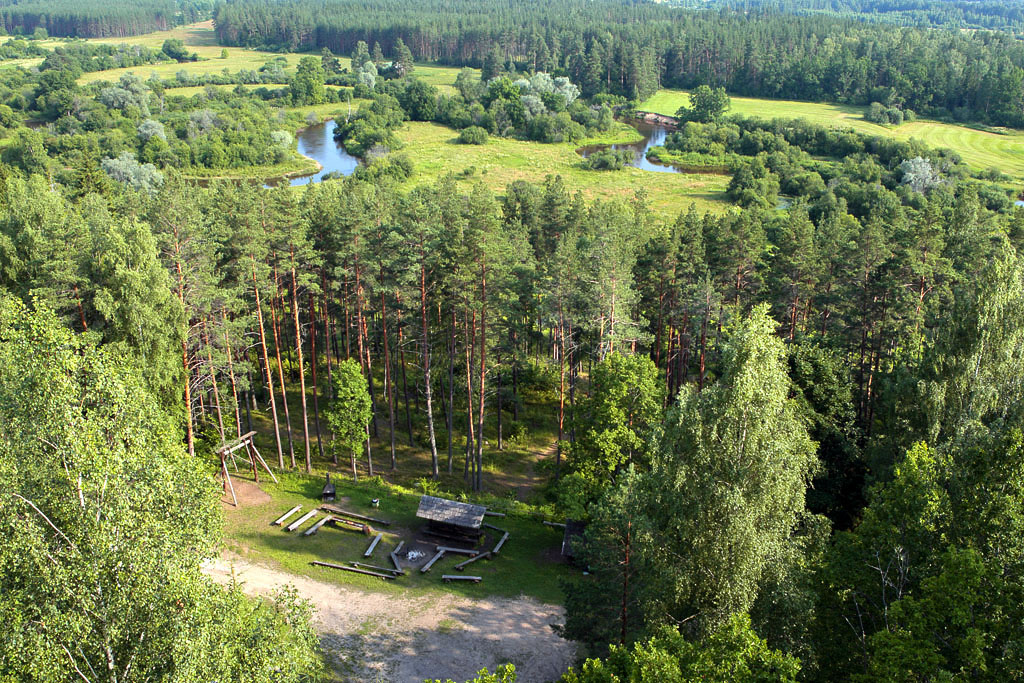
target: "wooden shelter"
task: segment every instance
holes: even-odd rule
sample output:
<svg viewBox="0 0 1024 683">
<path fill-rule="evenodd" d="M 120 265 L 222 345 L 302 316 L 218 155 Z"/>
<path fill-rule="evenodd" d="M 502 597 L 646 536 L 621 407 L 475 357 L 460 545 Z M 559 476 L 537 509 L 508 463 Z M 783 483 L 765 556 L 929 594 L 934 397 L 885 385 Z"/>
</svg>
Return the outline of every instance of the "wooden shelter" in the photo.
<svg viewBox="0 0 1024 683">
<path fill-rule="evenodd" d="M 226 492 L 230 491 L 234 505 L 238 505 L 227 466 L 227 457 L 231 458 L 237 471 L 237 465 L 235 452 L 243 448 L 246 450 L 253 474 L 255 483 L 259 484 L 259 474 L 257 466 L 257 462 L 269 473 L 274 482 L 277 483 L 277 479 L 256 448 L 254 438 L 257 432 L 251 431 L 237 439 L 218 448 L 215 453 L 220 457 L 221 473 L 224 479 L 223 487 Z"/>
<path fill-rule="evenodd" d="M 458 539 L 475 540 L 479 538 L 482 532 L 483 519 L 486 511 L 484 506 L 454 501 L 427 495 L 422 495 L 416 516 L 427 521 L 427 525 L 430 532 L 439 536 Z"/>
</svg>

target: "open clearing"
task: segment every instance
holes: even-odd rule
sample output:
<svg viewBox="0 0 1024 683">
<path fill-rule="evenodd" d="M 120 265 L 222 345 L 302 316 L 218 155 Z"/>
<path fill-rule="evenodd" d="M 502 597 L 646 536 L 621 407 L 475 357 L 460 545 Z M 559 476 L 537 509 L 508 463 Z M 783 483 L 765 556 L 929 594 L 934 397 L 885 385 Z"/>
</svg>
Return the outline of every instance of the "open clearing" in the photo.
<svg viewBox="0 0 1024 683">
<path fill-rule="evenodd" d="M 415 167 L 414 183 L 431 182 L 448 172 L 455 173 L 464 189 L 481 180 L 494 191 L 500 193 L 512 182 L 518 180 L 537 182 L 549 175 L 561 175 L 570 191 L 580 190 L 587 199 L 630 199 L 640 190 L 647 191 L 652 211 L 660 217 L 671 219 L 694 203 L 699 210 L 722 211 L 726 209 L 724 194 L 728 181 L 727 176 L 708 174 L 681 174 L 650 172 L 630 167 L 617 171 L 592 171 L 581 168 L 582 159 L 575 151 L 578 146 L 594 142 L 626 142 L 636 137 L 634 129 L 623 126 L 617 140 L 614 135 L 601 140 L 588 140 L 578 144 L 548 144 L 493 137 L 484 145 L 465 145 L 457 142 L 457 131 L 433 123 L 408 122 L 397 132 L 403 146 L 397 153 L 409 155 Z"/>
<path fill-rule="evenodd" d="M 327 663 L 335 673 L 335 680 L 366 682 L 420 683 L 427 678 L 466 680 L 482 667 L 493 669 L 506 661 L 515 664 L 521 683 L 541 683 L 559 677 L 573 661 L 575 646 L 556 635 L 550 625 L 562 623 L 563 608 L 544 604 L 527 597 L 472 599 L 451 595 L 431 596 L 366 592 L 289 574 L 235 558 L 221 558 L 207 565 L 207 573 L 224 584 L 234 577 L 248 594 L 267 595 L 288 583 L 318 608 L 315 621 Z"/>
<path fill-rule="evenodd" d="M 934 148 L 948 148 L 960 154 L 964 161 L 978 170 L 996 168 L 1009 175 L 1024 179 L 1024 131 L 1010 130 L 992 132 L 929 120 L 918 120 L 895 127 L 886 127 L 863 120 L 864 107 L 848 105 L 736 97 L 731 97 L 731 113 L 768 119 L 781 118 L 800 118 L 820 125 L 848 127 L 866 134 L 890 137 L 901 140 L 917 139 Z M 683 105 L 689 103 L 688 93 L 680 90 L 661 90 L 637 107 L 641 110 L 672 115 Z"/>
<path fill-rule="evenodd" d="M 140 45 L 159 49 L 167 39 L 181 39 L 191 52 L 195 52 L 201 61 L 181 63 L 166 63 L 86 73 L 79 79 L 79 83 L 84 84 L 100 80 L 115 81 L 124 73 L 133 73 L 145 79 L 155 74 L 164 79 L 173 79 L 179 71 L 185 71 L 192 75 L 207 75 L 221 72 L 226 68 L 231 74 L 243 69 L 256 70 L 270 60 L 281 57 L 287 61 L 287 69 L 294 69 L 300 59 L 308 54 L 319 58 L 320 53 L 278 53 L 235 47 L 227 47 L 228 58 L 221 58 L 223 47 L 218 44 L 212 20 L 180 27 L 167 31 L 160 31 L 127 38 L 97 38 L 89 41 L 116 44 Z M 438 87 L 441 92 L 448 94 L 455 92 L 453 85 L 460 68 L 418 64 L 415 69 L 415 75 L 426 82 Z M 338 55 L 342 68 L 351 68 L 349 57 Z M 53 40 L 41 43 L 50 48 L 60 45 L 62 41 Z M 37 63 L 42 60 L 37 59 L 27 61 Z"/>
</svg>

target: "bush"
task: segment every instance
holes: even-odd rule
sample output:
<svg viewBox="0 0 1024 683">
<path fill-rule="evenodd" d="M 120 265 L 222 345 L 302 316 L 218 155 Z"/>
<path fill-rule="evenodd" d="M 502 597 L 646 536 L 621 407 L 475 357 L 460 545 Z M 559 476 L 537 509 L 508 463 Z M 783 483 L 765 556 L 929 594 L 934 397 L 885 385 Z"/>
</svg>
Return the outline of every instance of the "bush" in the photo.
<svg viewBox="0 0 1024 683">
<path fill-rule="evenodd" d="M 466 144 L 483 145 L 487 143 L 489 138 L 489 134 L 484 128 L 477 126 L 469 126 L 461 131 L 457 140 L 462 144 Z"/>
<path fill-rule="evenodd" d="M 879 102 L 872 102 L 864 116 L 865 120 L 881 125 L 893 125 L 897 126 L 902 124 L 907 117 L 911 121 L 916 117 L 913 112 L 908 110 L 906 118 L 904 111 L 896 107 L 887 107 Z"/>
<path fill-rule="evenodd" d="M 605 149 L 592 154 L 582 162 L 582 166 L 586 169 L 599 171 L 610 170 L 620 170 L 629 164 L 633 159 L 634 153 L 630 150 L 623 150 Z"/>
</svg>

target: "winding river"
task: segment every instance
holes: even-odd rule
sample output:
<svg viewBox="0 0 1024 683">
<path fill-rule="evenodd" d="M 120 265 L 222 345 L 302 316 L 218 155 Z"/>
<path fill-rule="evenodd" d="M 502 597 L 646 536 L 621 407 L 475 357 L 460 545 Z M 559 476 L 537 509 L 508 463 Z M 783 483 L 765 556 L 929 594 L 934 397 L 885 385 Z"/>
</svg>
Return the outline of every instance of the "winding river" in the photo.
<svg viewBox="0 0 1024 683">
<path fill-rule="evenodd" d="M 666 126 L 637 120 L 627 122 L 644 136 L 640 141 L 625 144 L 601 145 L 592 145 L 579 148 L 577 152 L 585 158 L 596 152 L 610 148 L 614 150 L 627 150 L 633 152 L 633 160 L 627 165 L 646 171 L 669 173 L 681 173 L 682 171 L 674 166 L 662 164 L 649 160 L 646 155 L 652 147 L 663 145 L 667 136 L 673 129 Z"/>
<path fill-rule="evenodd" d="M 299 153 L 320 163 L 321 169 L 313 174 L 288 179 L 291 186 L 302 185 L 321 181 L 326 174 L 335 173 L 345 176 L 351 175 L 359 164 L 359 159 L 349 154 L 334 140 L 335 120 L 330 120 L 310 126 L 297 133 L 297 144 Z"/>
<path fill-rule="evenodd" d="M 288 179 L 290 185 L 302 185 L 321 181 L 327 174 L 336 173 L 345 176 L 351 175 L 360 163 L 357 158 L 347 153 L 341 145 L 336 142 L 333 135 L 336 125 L 334 119 L 310 126 L 297 133 L 297 144 L 299 153 L 316 161 L 322 168 L 315 173 Z M 644 136 L 640 141 L 624 144 L 584 146 L 576 150 L 584 159 L 596 152 L 610 147 L 616 150 L 629 150 L 633 152 L 633 160 L 629 165 L 642 170 L 654 172 L 681 173 L 680 169 L 648 160 L 646 156 L 648 150 L 655 146 L 661 145 L 672 129 L 661 125 L 640 121 L 628 122 Z"/>
</svg>

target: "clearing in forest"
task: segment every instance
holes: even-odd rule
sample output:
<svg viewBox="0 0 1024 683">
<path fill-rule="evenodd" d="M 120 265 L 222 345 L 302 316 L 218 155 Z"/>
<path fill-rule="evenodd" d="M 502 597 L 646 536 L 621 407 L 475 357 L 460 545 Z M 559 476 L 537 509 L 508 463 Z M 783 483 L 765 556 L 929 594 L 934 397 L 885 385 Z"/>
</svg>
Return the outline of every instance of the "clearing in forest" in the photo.
<svg viewBox="0 0 1024 683">
<path fill-rule="evenodd" d="M 515 664 L 521 683 L 537 683 L 558 678 L 573 661 L 575 645 L 558 637 L 550 626 L 563 622 L 563 609 L 528 597 L 471 599 L 456 595 L 387 594 L 353 589 L 287 573 L 232 557 L 215 560 L 207 566 L 206 572 L 223 583 L 235 578 L 249 594 L 266 595 L 285 585 L 293 585 L 300 596 L 311 601 L 317 607 L 314 624 L 320 636 L 324 658 L 337 681 L 387 681 L 395 683 L 419 683 L 428 678 L 467 680 L 484 666 L 492 670 L 505 661 Z"/>
</svg>

